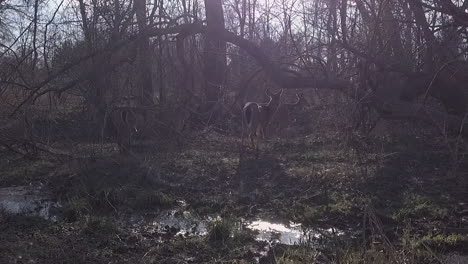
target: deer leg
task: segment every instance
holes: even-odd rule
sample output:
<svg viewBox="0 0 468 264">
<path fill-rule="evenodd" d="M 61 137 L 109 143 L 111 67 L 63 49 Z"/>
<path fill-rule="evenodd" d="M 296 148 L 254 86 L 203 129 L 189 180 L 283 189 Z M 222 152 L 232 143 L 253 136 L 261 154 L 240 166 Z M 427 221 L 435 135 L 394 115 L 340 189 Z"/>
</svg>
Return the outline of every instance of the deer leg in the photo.
<svg viewBox="0 0 468 264">
<path fill-rule="evenodd" d="M 254 137 L 256 137 L 255 133 L 250 133 L 252 134 L 249 134 L 250 139 L 252 148 L 255 149 L 255 142 Z"/>
<path fill-rule="evenodd" d="M 251 138 L 250 128 L 248 127 L 246 127 L 244 131 L 243 129 L 241 141 L 241 146 L 244 147 L 245 147 L 245 144 L 249 145 L 249 141 Z M 247 143 L 245 143 L 246 138 L 247 136 Z"/>
<path fill-rule="evenodd" d="M 263 138 L 262 128 L 260 125 L 258 128 L 257 126 L 256 133 L 256 143 L 254 149 L 254 150 L 258 152 L 260 143 L 260 139 Z"/>
<path fill-rule="evenodd" d="M 127 141 L 127 152 L 130 152 L 131 151 L 132 141 L 132 128 L 130 127 L 128 128 Z"/>
<path fill-rule="evenodd" d="M 132 142 L 132 130 L 133 129 L 129 128 L 128 135 L 128 145 L 130 149 Z"/>
<path fill-rule="evenodd" d="M 118 136 L 117 145 L 118 143 L 119 153 L 123 153 L 124 151 L 124 142 L 122 140 L 122 135 L 119 134 Z"/>
<path fill-rule="evenodd" d="M 256 151 L 258 150 L 258 144 L 259 140 L 258 135 L 254 134 L 256 140 L 254 141 L 252 137 L 252 149 Z"/>
<path fill-rule="evenodd" d="M 127 148 L 126 145 L 126 141 L 123 137 L 122 135 L 121 138 L 119 140 L 119 152 L 121 153 L 125 153 Z"/>
<path fill-rule="evenodd" d="M 260 130 L 261 134 L 263 140 L 266 140 L 266 127 L 265 126 L 261 126 Z"/>
<path fill-rule="evenodd" d="M 256 129 L 256 133 L 258 136 L 259 137 L 263 138 L 263 134 L 262 127 L 260 124 Z"/>
</svg>

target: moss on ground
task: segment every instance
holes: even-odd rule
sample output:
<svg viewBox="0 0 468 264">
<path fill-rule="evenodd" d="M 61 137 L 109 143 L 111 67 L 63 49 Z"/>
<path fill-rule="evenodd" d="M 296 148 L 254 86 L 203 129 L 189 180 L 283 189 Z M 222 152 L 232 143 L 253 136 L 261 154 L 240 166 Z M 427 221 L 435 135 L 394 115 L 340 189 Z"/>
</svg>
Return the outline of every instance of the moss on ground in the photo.
<svg viewBox="0 0 468 264">
<path fill-rule="evenodd" d="M 68 161 L 51 160 L 17 161 L 17 167 L 0 161 L 4 172 L 0 177 L 0 186 L 46 183 L 63 204 L 63 220 L 55 224 L 29 220 L 15 222 L 8 217 L 2 217 L 2 235 L 0 239 L 1 263 L 16 263 L 20 254 L 24 260 L 52 263 L 73 259 L 77 263 L 126 263 L 130 262 L 157 263 L 181 262 L 206 263 L 249 263 L 265 245 L 252 239 L 252 234 L 236 233 L 235 223 L 217 222 L 211 229 L 207 238 L 164 235 L 149 228 L 136 232 L 134 228 L 121 222 L 121 215 L 155 213 L 174 207 L 177 201 L 185 201 L 189 210 L 201 216 L 220 216 L 224 219 L 260 216 L 285 219 L 303 223 L 307 227 L 321 228 L 338 227 L 353 234 L 344 240 L 333 241 L 325 251 L 301 247 L 289 247 L 274 256 L 278 263 L 310 263 L 321 257 L 341 259 L 343 263 L 391 263 L 395 257 L 414 256 L 414 263 L 423 263 L 433 257 L 423 245 L 440 250 L 438 254 L 454 251 L 467 252 L 466 235 L 434 233 L 447 227 L 458 227 L 464 215 L 452 213 L 464 210 L 457 207 L 466 203 L 458 187 L 446 176 L 449 153 L 443 151 L 443 147 L 425 143 L 416 138 L 406 148 L 386 139 L 370 138 L 364 142 L 334 135 L 273 140 L 263 146 L 259 155 L 249 150 L 239 154 L 239 139 L 210 132 L 173 153 L 138 152 L 131 158 L 112 155 Z M 388 254 L 388 247 L 381 249 L 372 246 L 374 242 L 382 243 L 387 238 L 394 251 Z M 412 237 L 410 244 L 405 237 Z"/>
</svg>

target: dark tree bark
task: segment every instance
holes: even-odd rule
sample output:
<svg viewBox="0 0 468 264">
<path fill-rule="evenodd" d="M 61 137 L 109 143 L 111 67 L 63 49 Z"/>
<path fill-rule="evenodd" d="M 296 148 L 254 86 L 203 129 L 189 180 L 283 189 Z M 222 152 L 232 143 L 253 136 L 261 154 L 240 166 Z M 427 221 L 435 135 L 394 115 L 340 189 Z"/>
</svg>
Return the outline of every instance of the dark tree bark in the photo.
<svg viewBox="0 0 468 264">
<path fill-rule="evenodd" d="M 222 85 L 224 84 L 226 68 L 226 42 L 217 36 L 217 32 L 221 32 L 225 30 L 224 15 L 223 13 L 222 0 L 205 0 L 207 27 L 208 31 L 206 35 L 204 53 L 204 59 L 205 93 L 209 108 L 219 100 Z"/>
<path fill-rule="evenodd" d="M 139 77 L 137 86 L 140 92 L 139 94 L 141 101 L 142 105 L 153 105 L 153 100 L 154 92 L 152 84 L 151 66 L 150 51 L 149 39 L 146 33 L 147 29 L 146 4 L 146 0 L 134 0 L 134 6 L 140 35 L 137 41 L 138 51 L 138 73 Z"/>
<path fill-rule="evenodd" d="M 347 23 L 346 25 L 347 17 L 347 0 L 341 0 L 340 11 L 341 29 L 342 35 L 342 39 L 343 43 L 347 43 Z"/>
<path fill-rule="evenodd" d="M 159 54 L 158 63 L 158 71 L 159 77 L 158 75 L 159 81 L 159 103 L 164 104 L 166 100 L 165 95 L 164 79 L 163 60 L 163 37 L 162 35 L 158 35 L 158 56 Z M 164 14 L 163 10 L 164 6 L 164 0 L 159 0 L 159 7 L 158 5 L 159 13 L 159 23 L 162 24 L 162 19 Z"/>
<path fill-rule="evenodd" d="M 247 7 L 248 5 L 248 19 L 249 39 L 253 41 L 254 35 L 256 24 L 256 10 L 257 0 L 248 0 Z"/>
<path fill-rule="evenodd" d="M 35 71 L 35 70 L 38 58 L 37 43 L 37 34 L 38 18 L 39 0 L 35 0 L 34 7 L 34 17 L 33 19 L 34 23 L 33 32 L 33 42 L 32 40 L 34 56 L 33 58 L 32 65 L 33 74 Z"/>
<path fill-rule="evenodd" d="M 101 85 L 101 76 L 98 74 L 89 79 L 91 91 L 88 98 L 93 113 L 94 111 L 96 121 L 102 120 L 102 118 L 105 114 L 105 102 L 104 98 L 106 85 Z M 89 24 L 86 10 L 86 6 L 83 0 L 78 0 L 79 4 L 80 14 L 82 18 L 82 25 L 85 38 L 86 46 L 90 54 L 94 53 L 94 44 L 92 28 Z M 91 57 L 90 63 L 91 67 L 97 70 L 102 69 L 107 67 L 105 66 L 97 67 L 98 63 L 94 57 Z"/>
<path fill-rule="evenodd" d="M 387 56 L 393 59 L 391 63 L 395 64 L 396 66 L 405 70 L 405 71 L 409 71 L 410 69 L 411 62 L 408 61 L 408 57 L 406 56 L 400 32 L 400 27 L 395 18 L 393 12 L 395 8 L 394 3 L 390 2 L 384 7 L 383 16 L 383 20 L 382 24 L 383 28 L 383 37 L 387 39 L 390 45 L 387 45 L 389 54 L 388 52 Z"/>
<path fill-rule="evenodd" d="M 80 13 L 82 20 L 82 26 L 85 38 L 85 41 L 89 51 L 92 51 L 92 37 L 90 28 L 88 24 L 88 20 L 86 11 L 86 7 L 84 1 L 85 0 L 77 0 L 79 1 L 79 5 Z"/>
<path fill-rule="evenodd" d="M 327 27 L 330 39 L 329 46 L 327 50 L 328 52 L 327 56 L 328 58 L 328 64 L 330 68 L 329 70 L 333 72 L 333 71 L 337 70 L 336 42 L 337 26 L 337 0 L 330 0 L 328 6 L 329 4 L 329 15 L 327 23 Z"/>
<path fill-rule="evenodd" d="M 468 12 L 466 12 L 466 0 L 462 7 L 459 7 L 455 5 L 452 1 L 453 0 L 441 0 L 439 1 L 438 1 L 444 9 L 444 12 L 451 15 L 456 23 L 462 26 L 468 26 Z"/>
<path fill-rule="evenodd" d="M 363 22 L 363 25 L 367 27 L 368 29 L 372 24 L 369 11 L 366 8 L 364 2 L 360 0 L 356 0 L 356 6 L 359 11 L 360 15 L 361 14 Z"/>
<path fill-rule="evenodd" d="M 424 70 L 426 73 L 430 73 L 434 72 L 433 52 L 433 48 L 436 40 L 432 32 L 429 27 L 429 23 L 427 22 L 426 17 L 424 11 L 422 7 L 421 0 L 409 0 L 409 4 L 414 14 L 417 26 L 422 30 L 424 37 L 426 41 L 426 48 L 424 56 Z"/>
</svg>

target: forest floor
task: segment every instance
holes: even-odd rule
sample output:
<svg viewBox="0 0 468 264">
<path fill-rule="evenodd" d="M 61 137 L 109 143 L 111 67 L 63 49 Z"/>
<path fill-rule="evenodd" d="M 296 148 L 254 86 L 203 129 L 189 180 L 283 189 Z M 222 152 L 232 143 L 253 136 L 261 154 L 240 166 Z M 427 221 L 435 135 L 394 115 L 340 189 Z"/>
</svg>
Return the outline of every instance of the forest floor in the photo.
<svg viewBox="0 0 468 264">
<path fill-rule="evenodd" d="M 114 152 L 85 158 L 63 159 L 45 157 L 28 159 L 3 151 L 0 160 L 0 187 L 25 186 L 44 186 L 61 205 L 58 221 L 51 221 L 32 216 L 22 216 L 0 213 L 0 263 L 254 263 L 258 261 L 262 263 L 449 263 L 449 258 L 468 256 L 468 164 L 464 159 L 455 160 L 441 138 L 408 136 L 396 139 L 364 138 L 354 135 L 320 134 L 271 140 L 263 145 L 258 155 L 252 150 L 241 151 L 239 138 L 224 135 L 211 131 L 193 137 L 177 150 L 161 150 L 149 144 L 139 144 L 132 157 L 125 157 Z M 243 224 L 259 219 L 288 226 L 292 223 L 298 223 L 304 232 L 323 233 L 299 241 L 296 245 L 274 244 L 258 239 L 258 235 Z M 183 215 L 188 214 L 206 224 L 206 230 L 196 229 L 181 234 L 180 227 L 153 225 L 162 212 Z M 140 216 L 150 221 L 137 220 Z"/>
</svg>

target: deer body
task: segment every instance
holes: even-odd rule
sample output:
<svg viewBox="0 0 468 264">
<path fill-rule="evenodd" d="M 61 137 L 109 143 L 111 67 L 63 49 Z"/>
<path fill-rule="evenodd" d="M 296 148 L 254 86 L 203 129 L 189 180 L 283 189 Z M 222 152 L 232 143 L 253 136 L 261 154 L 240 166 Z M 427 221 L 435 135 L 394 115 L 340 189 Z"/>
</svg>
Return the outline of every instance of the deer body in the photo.
<svg viewBox="0 0 468 264">
<path fill-rule="evenodd" d="M 280 105 L 282 90 L 276 93 L 270 93 L 267 88 L 266 93 L 270 99 L 268 103 L 247 102 L 243 108 L 243 122 L 253 148 L 258 149 L 258 141 L 256 145 L 254 138 L 260 136 L 265 139 L 268 126 Z"/>
<path fill-rule="evenodd" d="M 116 131 L 117 143 L 119 147 L 119 152 L 129 152 L 132 142 L 132 138 L 138 131 L 138 118 L 134 110 L 130 107 L 118 107 L 113 109 L 110 115 L 111 120 L 114 127 Z"/>
<path fill-rule="evenodd" d="M 302 106 L 303 102 L 303 95 L 296 94 L 296 98 L 297 98 L 296 102 L 292 103 L 282 103 L 279 107 L 273 119 L 272 125 L 278 135 L 282 134 L 282 130 L 289 128 L 290 124 L 295 122 L 295 119 L 293 119 L 293 115 L 296 111 L 298 109 Z"/>
</svg>

